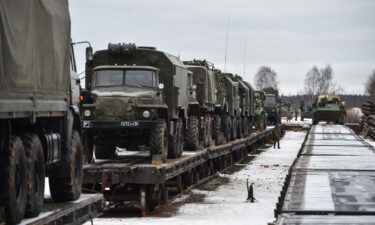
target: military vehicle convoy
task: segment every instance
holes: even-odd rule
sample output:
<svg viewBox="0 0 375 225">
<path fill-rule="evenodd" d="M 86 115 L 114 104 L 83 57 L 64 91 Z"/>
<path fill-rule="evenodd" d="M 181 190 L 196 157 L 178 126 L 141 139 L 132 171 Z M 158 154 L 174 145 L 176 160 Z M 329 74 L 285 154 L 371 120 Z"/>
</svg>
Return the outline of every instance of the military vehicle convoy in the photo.
<svg viewBox="0 0 375 225">
<path fill-rule="evenodd" d="M 317 124 L 321 121 L 332 122 L 339 124 L 344 124 L 346 117 L 345 104 L 341 102 L 340 101 L 340 97 L 336 95 L 321 95 L 317 97 L 316 101 L 313 105 L 313 125 Z"/>
<path fill-rule="evenodd" d="M 49 177 L 49 183 L 52 199 L 59 202 L 64 201 L 77 200 L 81 193 L 82 177 L 82 148 L 80 134 L 80 117 L 78 109 L 79 85 L 70 37 L 70 20 L 67 0 L 35 1 L 13 0 L 2 0 L 0 4 L 0 110 L 0 212 L 4 206 L 5 224 L 17 224 L 25 217 L 36 217 L 40 212 L 44 203 L 45 176 Z"/>
</svg>

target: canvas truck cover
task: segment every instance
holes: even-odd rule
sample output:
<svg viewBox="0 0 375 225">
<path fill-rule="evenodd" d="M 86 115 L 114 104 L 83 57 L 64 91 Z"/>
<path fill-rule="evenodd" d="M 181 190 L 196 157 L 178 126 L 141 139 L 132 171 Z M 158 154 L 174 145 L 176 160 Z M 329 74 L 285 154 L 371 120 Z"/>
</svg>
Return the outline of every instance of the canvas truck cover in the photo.
<svg viewBox="0 0 375 225">
<path fill-rule="evenodd" d="M 0 0 L 0 112 L 45 111 L 63 111 L 67 109 L 67 99 L 69 91 L 70 71 L 70 20 L 68 8 L 68 0 Z"/>
</svg>

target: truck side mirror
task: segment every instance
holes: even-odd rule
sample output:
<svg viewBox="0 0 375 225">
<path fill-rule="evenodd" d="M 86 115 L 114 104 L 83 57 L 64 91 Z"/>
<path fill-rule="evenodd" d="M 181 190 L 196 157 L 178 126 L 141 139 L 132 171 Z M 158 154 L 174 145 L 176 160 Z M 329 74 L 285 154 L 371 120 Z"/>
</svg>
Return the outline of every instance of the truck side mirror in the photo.
<svg viewBox="0 0 375 225">
<path fill-rule="evenodd" d="M 87 47 L 86 50 L 86 60 L 87 62 L 91 62 L 93 59 L 93 51 L 92 47 Z"/>
</svg>

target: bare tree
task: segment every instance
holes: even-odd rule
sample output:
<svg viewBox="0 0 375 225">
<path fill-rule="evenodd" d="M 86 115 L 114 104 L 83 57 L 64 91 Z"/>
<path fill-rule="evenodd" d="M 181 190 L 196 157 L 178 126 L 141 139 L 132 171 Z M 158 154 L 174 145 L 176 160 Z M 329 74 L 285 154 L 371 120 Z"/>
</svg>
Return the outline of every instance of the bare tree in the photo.
<svg viewBox="0 0 375 225">
<path fill-rule="evenodd" d="M 307 72 L 305 80 L 305 90 L 307 95 L 314 96 L 319 94 L 320 82 L 320 74 L 318 69 L 316 65 L 315 65 Z"/>
<path fill-rule="evenodd" d="M 331 91 L 333 91 L 329 89 L 333 86 L 333 71 L 331 66 L 329 65 L 328 64 L 325 68 L 321 69 L 320 70 L 319 87 L 319 94 L 327 94 Z"/>
<path fill-rule="evenodd" d="M 369 77 L 368 77 L 365 89 L 367 95 L 368 94 L 370 97 L 371 101 L 375 101 L 375 70 L 373 70 Z"/>
<path fill-rule="evenodd" d="M 333 70 L 331 66 L 332 65 L 326 65 L 324 68 L 318 69 L 316 65 L 314 65 L 308 72 L 306 75 L 305 82 L 305 93 L 309 96 L 309 100 L 312 101 L 315 96 L 329 94 L 333 93 L 338 94 L 344 92 L 344 89 L 339 85 L 335 82 L 333 80 Z"/>
<path fill-rule="evenodd" d="M 277 73 L 269 67 L 267 66 L 261 66 L 258 70 L 254 78 L 254 82 L 256 87 L 258 90 L 262 90 L 265 88 L 271 87 L 277 90 L 279 81 L 278 80 Z"/>
</svg>

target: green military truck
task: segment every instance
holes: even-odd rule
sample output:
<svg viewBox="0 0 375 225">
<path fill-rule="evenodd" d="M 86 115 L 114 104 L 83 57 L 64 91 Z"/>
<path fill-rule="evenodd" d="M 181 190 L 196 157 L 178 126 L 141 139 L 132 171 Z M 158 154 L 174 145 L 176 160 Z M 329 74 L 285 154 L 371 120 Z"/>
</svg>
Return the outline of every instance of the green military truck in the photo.
<svg viewBox="0 0 375 225">
<path fill-rule="evenodd" d="M 162 161 L 166 158 L 176 158 L 181 156 L 183 149 L 183 139 L 185 127 L 188 119 L 189 101 L 189 91 L 193 89 L 187 68 L 178 58 L 165 52 L 157 50 L 153 47 L 138 47 L 134 44 L 109 44 L 108 49 L 97 51 L 92 55 L 88 54 L 86 65 L 86 89 L 81 94 L 84 100 L 82 105 L 83 119 L 83 128 L 88 132 L 90 141 L 94 149 L 96 157 L 100 159 L 111 158 L 115 156 L 117 147 L 124 148 L 128 150 L 148 150 L 154 162 Z M 88 48 L 87 52 L 91 53 L 92 49 Z"/>
<path fill-rule="evenodd" d="M 228 141 L 233 140 L 240 138 L 240 133 L 237 131 L 241 130 L 241 118 L 240 101 L 238 83 L 233 80 L 234 75 L 230 73 L 221 73 L 221 71 L 217 71 L 215 74 L 216 83 L 219 88 L 217 93 L 218 105 L 220 105 L 222 110 L 222 115 L 223 127 L 224 135 Z"/>
<path fill-rule="evenodd" d="M 248 136 L 250 134 L 252 125 L 251 111 L 252 95 L 252 91 L 250 87 L 243 80 L 241 76 L 237 75 L 236 74 L 233 78 L 234 81 L 238 83 L 238 93 L 240 110 L 239 128 L 238 133 L 239 133 L 238 137 L 240 138 Z"/>
<path fill-rule="evenodd" d="M 221 109 L 220 105 L 217 105 L 217 100 L 216 95 L 217 91 L 215 79 L 215 70 L 214 65 L 204 60 L 194 60 L 190 61 L 184 61 L 184 64 L 187 65 L 189 71 L 193 73 L 193 83 L 196 89 L 196 101 L 193 97 L 191 102 L 197 101 L 199 103 L 189 109 L 189 119 L 185 139 L 185 146 L 189 149 L 193 150 L 198 148 L 198 140 L 203 147 L 209 147 L 213 141 L 215 145 L 221 145 L 224 141 L 221 122 Z"/>
<path fill-rule="evenodd" d="M 49 177 L 50 190 L 52 198 L 56 201 L 64 201 L 75 200 L 81 195 L 82 175 L 82 150 L 80 134 L 80 117 L 78 109 L 79 83 L 76 73 L 73 51 L 70 38 L 70 20 L 67 0 L 36 1 L 14 0 L 1 0 L 0 7 L 0 118 L 0 208 L 5 210 L 5 224 L 17 224 L 25 217 L 36 217 L 40 212 L 44 203 L 45 176 Z"/>
<path fill-rule="evenodd" d="M 340 97 L 336 95 L 320 95 L 317 99 L 313 106 L 313 125 L 317 124 L 321 121 L 332 122 L 339 124 L 344 124 L 346 117 L 345 104 L 340 102 Z"/>
<path fill-rule="evenodd" d="M 265 107 L 266 94 L 264 91 L 256 90 L 254 93 L 254 117 L 255 128 L 260 131 L 263 131 L 267 126 L 267 117 Z"/>
</svg>

